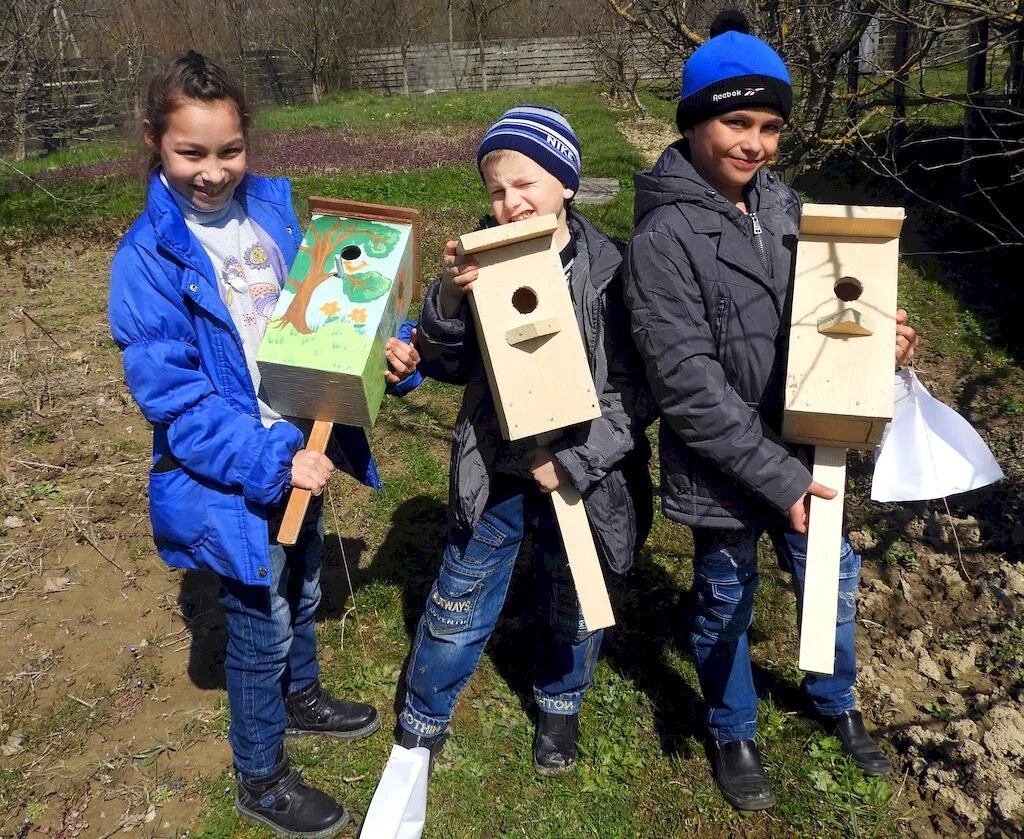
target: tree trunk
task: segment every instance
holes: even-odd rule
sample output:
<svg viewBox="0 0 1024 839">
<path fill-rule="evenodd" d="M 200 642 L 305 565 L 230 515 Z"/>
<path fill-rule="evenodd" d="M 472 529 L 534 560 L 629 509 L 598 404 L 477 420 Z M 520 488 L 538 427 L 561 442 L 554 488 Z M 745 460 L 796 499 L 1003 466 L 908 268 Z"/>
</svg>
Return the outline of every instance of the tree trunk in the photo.
<svg viewBox="0 0 1024 839">
<path fill-rule="evenodd" d="M 406 42 L 401 46 L 402 70 L 403 94 L 407 96 L 410 94 L 409 69 L 408 64 L 408 53 L 410 48 L 410 44 Z"/>
<path fill-rule="evenodd" d="M 485 42 L 483 28 L 478 22 L 477 29 L 479 63 L 482 91 L 488 91 L 488 77 L 486 63 Z"/>
<path fill-rule="evenodd" d="M 976 168 L 974 160 L 976 145 L 973 141 L 984 132 L 985 120 L 981 110 L 984 100 L 984 91 L 986 87 L 986 70 L 989 35 L 989 20 L 982 19 L 970 25 L 970 42 L 967 66 L 967 91 L 968 101 L 964 119 L 964 140 L 962 156 L 961 178 L 958 200 L 963 211 L 971 204 L 971 195 L 976 187 Z"/>
<path fill-rule="evenodd" d="M 894 62 L 895 68 L 893 121 L 889 133 L 890 152 L 894 154 L 897 149 L 902 146 L 907 134 L 905 98 L 909 73 L 906 66 L 909 53 L 910 25 L 905 21 L 909 14 L 910 0 L 898 0 L 898 11 L 903 19 L 896 22 L 895 33 Z"/>
</svg>

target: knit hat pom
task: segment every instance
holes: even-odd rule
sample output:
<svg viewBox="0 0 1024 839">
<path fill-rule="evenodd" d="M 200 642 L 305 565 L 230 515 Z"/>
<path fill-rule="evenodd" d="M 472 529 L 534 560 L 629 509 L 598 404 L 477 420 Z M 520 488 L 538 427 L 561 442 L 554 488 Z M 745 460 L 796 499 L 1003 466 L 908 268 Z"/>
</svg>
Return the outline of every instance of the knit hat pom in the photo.
<svg viewBox="0 0 1024 839">
<path fill-rule="evenodd" d="M 726 32 L 733 31 L 748 35 L 751 32 L 749 22 L 745 15 L 741 11 L 734 9 L 726 9 L 719 13 L 710 25 L 709 34 L 711 39 Z"/>
</svg>

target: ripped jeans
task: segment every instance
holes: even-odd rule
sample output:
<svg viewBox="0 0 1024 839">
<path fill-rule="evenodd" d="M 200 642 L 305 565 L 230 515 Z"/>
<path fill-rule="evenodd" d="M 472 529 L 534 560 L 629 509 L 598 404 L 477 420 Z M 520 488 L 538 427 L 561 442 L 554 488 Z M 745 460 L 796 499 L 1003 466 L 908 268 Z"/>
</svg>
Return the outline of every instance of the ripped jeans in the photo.
<svg viewBox="0 0 1024 839">
<path fill-rule="evenodd" d="M 489 505 L 471 533 L 457 534 L 446 547 L 441 568 L 417 628 L 407 668 L 405 705 L 398 719 L 402 728 L 414 734 L 430 737 L 445 731 L 459 695 L 473 674 L 502 609 L 525 531 L 531 530 L 537 592 L 534 698 L 540 711 L 556 714 L 578 714 L 584 693 L 592 681 L 603 633 L 586 630 L 549 498 L 538 491 L 532 483 L 501 476 L 492 488 Z"/>
<path fill-rule="evenodd" d="M 753 528 L 735 531 L 694 529 L 694 584 L 696 607 L 690 636 L 700 681 L 708 709 L 706 721 L 711 736 L 718 742 L 753 739 L 756 730 L 757 704 L 749 657 L 748 634 L 753 618 L 754 595 L 758 585 L 757 544 L 761 531 Z M 837 715 L 856 706 L 851 689 L 856 677 L 854 636 L 857 589 L 860 571 L 860 559 L 844 536 L 841 546 L 835 669 L 833 676 L 808 673 L 800 686 L 816 711 L 825 715 Z M 806 537 L 791 531 L 771 534 L 781 570 L 791 573 L 797 599 L 798 616 L 801 612 L 806 564 Z"/>
</svg>

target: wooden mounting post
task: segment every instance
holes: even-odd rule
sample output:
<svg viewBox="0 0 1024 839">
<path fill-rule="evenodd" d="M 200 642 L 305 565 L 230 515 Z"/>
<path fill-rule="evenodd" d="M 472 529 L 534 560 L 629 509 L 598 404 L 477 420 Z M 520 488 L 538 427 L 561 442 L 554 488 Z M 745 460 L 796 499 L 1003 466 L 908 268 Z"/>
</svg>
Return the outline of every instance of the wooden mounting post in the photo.
<svg viewBox="0 0 1024 839">
<path fill-rule="evenodd" d="M 280 545 L 290 546 L 296 543 L 311 497 L 311 491 L 293 487 L 290 493 L 285 512 L 278 534 L 277 540 Z M 324 454 L 333 429 L 333 423 L 325 420 L 316 420 L 313 425 L 305 448 Z"/>
<path fill-rule="evenodd" d="M 806 566 L 800 627 L 799 667 L 804 670 L 830 675 L 834 673 L 839 589 L 840 551 L 842 535 L 846 472 L 846 448 L 819 445 L 815 447 L 813 477 L 815 481 L 836 490 L 837 496 L 830 500 L 812 497 L 809 517 Z"/>
<path fill-rule="evenodd" d="M 569 482 L 550 495 L 586 626 L 591 632 L 614 625 L 615 620 L 593 538 L 588 517 L 580 493 L 576 487 Z"/>
</svg>

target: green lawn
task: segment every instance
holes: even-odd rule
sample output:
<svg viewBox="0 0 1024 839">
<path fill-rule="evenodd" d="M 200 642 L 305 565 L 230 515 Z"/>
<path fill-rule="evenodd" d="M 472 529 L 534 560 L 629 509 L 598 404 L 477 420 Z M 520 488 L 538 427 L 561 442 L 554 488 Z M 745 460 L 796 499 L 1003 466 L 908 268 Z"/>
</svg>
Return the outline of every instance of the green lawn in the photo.
<svg viewBox="0 0 1024 839">
<path fill-rule="evenodd" d="M 737 814 L 716 793 L 700 740 L 699 692 L 687 645 L 691 550 L 688 532 L 659 518 L 637 573 L 613 592 L 620 624 L 610 636 L 582 717 L 582 761 L 577 771 L 561 779 L 538 779 L 530 767 L 529 667 L 532 636 L 528 567 L 521 568 L 504 621 L 458 707 L 453 734 L 431 782 L 428 837 L 577 837 L 774 836 L 855 837 L 900 835 L 903 812 L 888 782 L 868 779 L 838 754 L 836 742 L 815 733 L 793 713 L 796 686 L 794 601 L 767 552 L 753 633 L 753 656 L 771 697 L 761 707 L 761 745 L 780 803 L 775 811 L 754 815 Z M 309 780 L 337 794 L 349 807 L 364 812 L 390 748 L 395 696 L 413 628 L 440 560 L 444 537 L 448 448 L 459 392 L 430 382 L 403 401 L 387 399 L 373 438 L 387 486 L 374 496 L 348 491 L 352 485 L 337 479 L 327 508 L 328 554 L 324 577 L 332 612 L 318 625 L 326 684 L 337 693 L 374 702 L 384 717 L 383 733 L 354 746 L 304 741 L 290 752 Z M 328 98 L 324 103 L 271 110 L 259 118 L 264 128 L 347 127 L 389 136 L 449 124 L 482 130 L 506 108 L 523 101 L 556 106 L 566 113 L 582 139 L 584 175 L 618 178 L 624 192 L 607 208 L 584 208 L 599 225 L 620 238 L 630 234 L 632 202 L 631 179 L 642 160 L 615 127 L 622 114 L 607 110 L 593 86 L 386 98 L 360 93 Z M 295 178 L 296 203 L 311 193 L 417 207 L 424 211 L 424 278 L 432 275 L 444 240 L 471 229 L 487 206 L 473 160 L 464 165 L 386 175 L 363 173 Z M 0 179 L 0 226 L 13 238 L 125 226 L 141 207 L 142 184 L 125 176 L 88 181 L 46 182 L 50 195 Z M 907 270 L 903 292 L 922 330 L 966 323 L 965 314 L 932 280 Z M 235 819 L 233 781 L 227 772 L 208 792 L 203 837 L 257 837 L 270 835 Z M 355 579 L 356 601 L 348 597 L 337 534 L 340 529 Z M 651 110 L 670 119 L 673 104 L 651 101 Z M 125 151 L 116 144 L 101 152 L 115 157 Z M 45 161 L 34 161 L 30 171 L 45 169 Z"/>
</svg>

